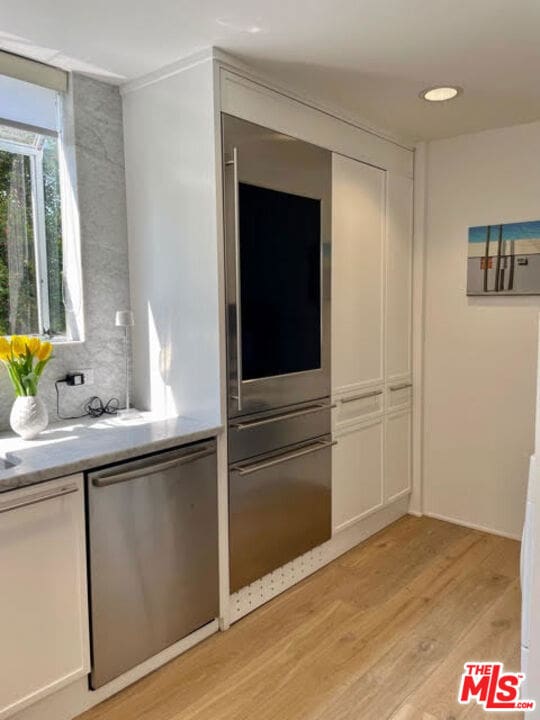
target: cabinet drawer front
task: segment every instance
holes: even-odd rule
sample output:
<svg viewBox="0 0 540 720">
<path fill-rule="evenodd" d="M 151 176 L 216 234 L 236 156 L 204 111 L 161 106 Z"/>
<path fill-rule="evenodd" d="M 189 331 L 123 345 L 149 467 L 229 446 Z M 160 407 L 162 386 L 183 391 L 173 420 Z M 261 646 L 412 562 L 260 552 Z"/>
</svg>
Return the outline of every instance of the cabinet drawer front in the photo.
<svg viewBox="0 0 540 720">
<path fill-rule="evenodd" d="M 411 381 L 396 382 L 389 383 L 388 390 L 388 408 L 391 409 L 398 408 L 404 406 L 411 406 L 413 389 Z"/>
<path fill-rule="evenodd" d="M 326 541 L 331 537 L 331 474 L 332 456 L 330 436 L 319 441 L 292 449 L 283 454 L 270 456 L 232 467 L 229 474 L 230 550 L 230 570 L 231 592 L 236 591 Z"/>
<path fill-rule="evenodd" d="M 82 478 L 73 477 L 41 484 L 24 490 L 2 493 L 0 518 L 0 574 L 2 589 L 0 593 L 0 633 L 2 648 L 0 655 L 0 718 L 4 718 L 86 674 L 89 668 L 83 497 Z"/>
<path fill-rule="evenodd" d="M 381 389 L 371 389 L 352 392 L 339 398 L 336 404 L 336 414 L 335 419 L 337 429 L 342 425 L 347 425 L 364 417 L 383 412 L 384 391 Z"/>
</svg>

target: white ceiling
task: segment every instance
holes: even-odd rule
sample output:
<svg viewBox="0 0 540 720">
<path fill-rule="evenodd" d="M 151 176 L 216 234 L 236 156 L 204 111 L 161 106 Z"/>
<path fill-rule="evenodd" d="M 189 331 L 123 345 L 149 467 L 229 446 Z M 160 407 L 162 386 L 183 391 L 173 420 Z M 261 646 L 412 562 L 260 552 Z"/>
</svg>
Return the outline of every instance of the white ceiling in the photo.
<svg viewBox="0 0 540 720">
<path fill-rule="evenodd" d="M 413 140 L 446 137 L 462 133 L 540 119 L 540 40 L 540 0 L 102 0 L 83 3 L 70 0 L 2 0 L 0 46 L 51 62 L 102 75 L 114 81 L 140 76 L 205 47 L 219 46 L 282 84 L 341 108 L 373 125 Z M 432 106 L 417 97 L 424 87 L 446 83 L 462 86 L 465 94 L 452 102 Z"/>
</svg>

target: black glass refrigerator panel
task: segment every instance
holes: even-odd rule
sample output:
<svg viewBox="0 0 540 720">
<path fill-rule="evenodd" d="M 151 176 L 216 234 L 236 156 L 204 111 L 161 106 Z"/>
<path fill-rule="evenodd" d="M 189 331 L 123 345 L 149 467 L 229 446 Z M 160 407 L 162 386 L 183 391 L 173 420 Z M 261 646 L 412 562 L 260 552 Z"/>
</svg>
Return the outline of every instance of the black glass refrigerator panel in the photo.
<svg viewBox="0 0 540 720">
<path fill-rule="evenodd" d="M 321 367 L 321 200 L 264 188 L 241 182 L 239 188 L 242 355 L 243 380 L 251 380 L 313 370 Z"/>
</svg>

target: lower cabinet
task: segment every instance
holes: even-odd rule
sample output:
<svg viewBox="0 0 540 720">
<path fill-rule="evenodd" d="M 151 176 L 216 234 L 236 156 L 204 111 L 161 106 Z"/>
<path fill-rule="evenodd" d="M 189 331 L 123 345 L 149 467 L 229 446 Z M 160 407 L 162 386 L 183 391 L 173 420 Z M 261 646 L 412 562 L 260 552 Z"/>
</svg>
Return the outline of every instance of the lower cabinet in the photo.
<svg viewBox="0 0 540 720">
<path fill-rule="evenodd" d="M 385 419 L 385 467 L 384 498 L 385 502 L 392 502 L 411 490 L 411 412 L 409 408 L 398 412 L 388 414 Z"/>
<path fill-rule="evenodd" d="M 333 532 L 339 532 L 381 506 L 383 501 L 384 433 L 384 418 L 380 417 L 370 422 L 365 422 L 355 427 L 348 427 L 338 430 L 334 435 L 334 439 L 338 441 L 333 450 L 333 490 Z"/>
<path fill-rule="evenodd" d="M 5 718 L 89 672 L 89 654 L 83 481 L 82 476 L 73 476 L 0 495 L 0 719 Z"/>
<path fill-rule="evenodd" d="M 406 409 L 379 415 L 369 420 L 365 419 L 342 426 L 338 424 L 333 436 L 337 443 L 333 449 L 332 489 L 333 509 L 333 533 L 340 532 L 371 513 L 407 494 L 411 486 L 411 409 Z"/>
</svg>

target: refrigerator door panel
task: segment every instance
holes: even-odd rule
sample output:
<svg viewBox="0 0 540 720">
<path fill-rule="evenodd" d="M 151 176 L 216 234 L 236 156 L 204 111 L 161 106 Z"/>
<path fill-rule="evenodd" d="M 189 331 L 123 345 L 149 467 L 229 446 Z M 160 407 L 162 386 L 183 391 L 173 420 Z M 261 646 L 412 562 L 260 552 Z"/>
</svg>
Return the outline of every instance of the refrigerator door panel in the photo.
<svg viewBox="0 0 540 720">
<path fill-rule="evenodd" d="M 287 406 L 330 395 L 330 312 L 331 155 L 329 151 L 228 115 L 222 115 L 224 158 L 224 211 L 226 258 L 227 343 L 229 384 L 228 413 L 230 417 Z"/>
</svg>

